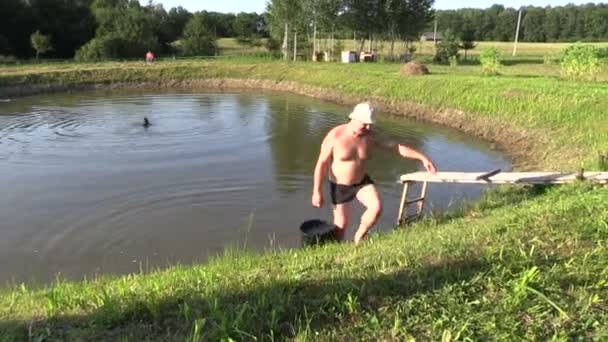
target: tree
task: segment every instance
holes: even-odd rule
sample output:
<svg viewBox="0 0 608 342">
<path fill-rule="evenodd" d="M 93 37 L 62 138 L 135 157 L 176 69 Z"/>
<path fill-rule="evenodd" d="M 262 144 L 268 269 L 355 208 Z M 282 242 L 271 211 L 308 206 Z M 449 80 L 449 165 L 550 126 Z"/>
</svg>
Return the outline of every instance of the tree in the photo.
<svg viewBox="0 0 608 342">
<path fill-rule="evenodd" d="M 485 13 L 482 22 L 483 33 L 484 32 L 486 33 L 484 39 L 487 40 L 495 40 L 496 38 L 495 31 L 497 23 L 498 18 L 501 13 L 505 11 L 504 6 L 495 4 L 483 12 Z"/>
<path fill-rule="evenodd" d="M 444 38 L 437 46 L 436 53 L 434 57 L 434 62 L 444 63 L 448 63 L 451 57 L 458 57 L 459 43 L 456 35 L 452 33 L 449 29 L 444 32 Z"/>
<path fill-rule="evenodd" d="M 73 57 L 77 49 L 85 44 L 95 36 L 96 24 L 95 19 L 90 8 L 93 0 L 28 0 L 31 7 L 32 19 L 34 22 L 35 28 L 53 37 L 53 51 L 48 55 L 59 58 L 69 58 Z"/>
<path fill-rule="evenodd" d="M 525 41 L 532 42 L 545 42 L 546 40 L 544 29 L 545 14 L 544 9 L 540 8 L 530 8 L 526 10 L 526 14 L 522 20 L 523 32 L 523 37 Z"/>
<path fill-rule="evenodd" d="M 460 35 L 461 31 L 460 31 L 463 25 L 463 17 L 458 11 L 454 10 L 443 11 L 437 12 L 436 18 L 437 20 L 438 30 L 445 31 L 443 30 L 448 30 L 456 35 Z"/>
<path fill-rule="evenodd" d="M 465 26 L 474 29 L 473 39 L 477 41 L 484 39 L 484 34 L 485 34 L 482 30 L 482 24 L 483 20 L 484 10 L 478 9 L 465 9 L 467 8 L 461 10 Z"/>
<path fill-rule="evenodd" d="M 407 0 L 402 8 L 402 16 L 398 28 L 400 37 L 406 42 L 405 49 L 409 50 L 408 46 L 410 42 L 418 39 L 425 28 L 432 20 L 435 14 L 435 13 L 431 8 L 434 0 Z"/>
<path fill-rule="evenodd" d="M 94 59 L 121 58 L 142 58 L 148 50 L 158 50 L 159 44 L 157 32 L 158 21 L 153 12 L 141 6 L 137 0 L 95 0 L 91 6 L 94 15 L 99 25 L 96 32 L 95 38 L 80 48 L 77 54 L 77 59 L 86 60 L 89 56 Z"/>
<path fill-rule="evenodd" d="M 36 27 L 30 6 L 22 0 L 0 0 L 0 34 L 4 37 L 0 51 L 0 55 L 14 55 L 18 57 L 30 57 L 33 53 L 29 39 L 29 35 L 34 31 Z"/>
<path fill-rule="evenodd" d="M 40 54 L 43 54 L 52 49 L 51 41 L 51 37 L 48 35 L 42 35 L 38 29 L 37 31 L 31 34 L 30 38 L 31 44 L 34 50 L 36 50 L 36 59 L 38 59 Z"/>
<path fill-rule="evenodd" d="M 173 42 L 177 40 L 182 36 L 184 29 L 186 25 L 193 15 L 188 11 L 179 5 L 177 8 L 171 8 L 168 14 L 167 23 L 167 39 L 169 42 Z"/>
<path fill-rule="evenodd" d="M 555 9 L 549 7 L 545 9 L 545 16 L 544 29 L 546 40 L 552 42 L 558 41 L 560 36 L 560 12 L 556 9 Z"/>
<path fill-rule="evenodd" d="M 467 56 L 467 51 L 476 47 L 476 43 L 474 41 L 475 30 L 471 27 L 465 27 L 462 32 L 460 36 L 461 43 L 460 43 L 459 47 L 464 50 L 464 60 L 466 60 Z"/>
<path fill-rule="evenodd" d="M 494 32 L 493 35 L 493 39 L 497 41 L 512 41 L 515 37 L 515 32 L 517 28 L 518 12 L 513 9 L 509 8 L 499 14 L 496 19 Z"/>
<path fill-rule="evenodd" d="M 277 38 L 282 36 L 283 43 L 281 49 L 283 55 L 283 59 L 286 60 L 288 55 L 288 44 L 290 36 L 290 29 L 297 33 L 298 27 L 302 22 L 302 18 L 303 10 L 301 0 L 270 0 L 267 4 L 267 16 L 270 26 L 270 30 L 272 35 Z"/>
<path fill-rule="evenodd" d="M 374 34 L 384 32 L 386 28 L 386 9 L 382 0 L 344 0 L 345 10 L 344 15 L 346 22 L 346 26 L 354 32 L 359 33 L 360 41 L 359 51 L 363 50 L 366 38 L 370 38 L 370 46 L 372 45 L 374 38 Z"/>
<path fill-rule="evenodd" d="M 258 32 L 259 18 L 256 13 L 248 13 L 242 12 L 237 14 L 234 20 L 233 25 L 233 30 L 235 34 L 238 39 L 244 42 L 249 42 L 254 39 L 260 36 Z"/>
<path fill-rule="evenodd" d="M 560 24 L 561 29 L 560 34 L 560 41 L 570 41 L 575 40 L 576 30 L 576 23 L 577 11 L 576 7 L 572 5 L 568 5 L 559 9 L 563 12 L 560 16 L 561 21 Z"/>
<path fill-rule="evenodd" d="M 205 22 L 204 16 L 196 13 L 191 20 L 187 24 L 184 30 L 183 38 L 181 46 L 184 55 L 193 56 L 200 56 L 213 55 L 216 51 L 216 39 L 213 33 L 209 30 L 208 26 Z"/>
<path fill-rule="evenodd" d="M 319 3 L 320 12 L 318 18 L 318 25 L 320 30 L 326 32 L 330 34 L 330 52 L 333 57 L 336 46 L 334 36 L 335 38 L 335 33 L 339 24 L 339 17 L 340 11 L 342 7 L 342 0 L 316 0 L 321 2 Z"/>
</svg>

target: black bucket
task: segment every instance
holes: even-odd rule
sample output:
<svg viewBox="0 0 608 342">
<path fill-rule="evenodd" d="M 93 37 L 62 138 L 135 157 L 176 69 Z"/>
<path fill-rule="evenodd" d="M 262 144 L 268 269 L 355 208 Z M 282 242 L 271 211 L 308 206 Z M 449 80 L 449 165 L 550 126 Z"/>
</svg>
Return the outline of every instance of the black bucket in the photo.
<svg viewBox="0 0 608 342">
<path fill-rule="evenodd" d="M 306 221 L 301 224 L 300 229 L 302 233 L 302 242 L 303 246 L 319 245 L 330 242 L 334 242 L 338 241 L 336 231 L 337 227 L 333 224 L 322 220 L 316 219 Z"/>
</svg>

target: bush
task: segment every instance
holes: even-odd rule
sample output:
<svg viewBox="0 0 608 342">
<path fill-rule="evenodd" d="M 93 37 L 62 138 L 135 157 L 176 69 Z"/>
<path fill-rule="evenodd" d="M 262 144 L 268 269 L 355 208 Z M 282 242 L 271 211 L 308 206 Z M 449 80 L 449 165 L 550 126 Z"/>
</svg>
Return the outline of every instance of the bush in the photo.
<svg viewBox="0 0 608 342">
<path fill-rule="evenodd" d="M 433 61 L 444 64 L 450 63 L 449 62 L 450 57 L 458 56 L 459 46 L 458 42 L 454 40 L 450 40 L 446 38 L 437 45 L 436 53 L 433 59 Z"/>
<path fill-rule="evenodd" d="M 95 61 L 111 59 L 117 57 L 122 49 L 121 47 L 125 44 L 119 38 L 112 36 L 104 36 L 102 37 L 94 38 L 80 48 L 75 55 L 75 60 L 80 62 L 87 61 Z"/>
<path fill-rule="evenodd" d="M 561 62 L 562 72 L 566 77 L 575 79 L 578 78 L 593 78 L 595 74 L 599 71 L 600 66 L 599 53 L 595 47 L 591 45 L 575 44 L 565 49 Z"/>
<path fill-rule="evenodd" d="M 207 56 L 214 55 L 217 49 L 215 37 L 210 31 L 207 26 L 205 19 L 202 15 L 195 15 L 187 24 L 184 30 L 183 39 L 181 43 L 182 53 L 187 56 Z"/>
<path fill-rule="evenodd" d="M 450 67 L 454 67 L 458 66 L 459 62 L 458 57 L 456 56 L 452 56 L 450 57 L 449 58 L 449 63 Z"/>
<path fill-rule="evenodd" d="M 275 52 L 280 52 L 281 44 L 278 40 L 272 37 L 268 37 L 265 43 L 265 46 L 268 51 Z"/>
<path fill-rule="evenodd" d="M 13 64 L 17 62 L 17 60 L 15 56 L 11 55 L 1 55 L 0 53 L 0 64 Z"/>
<path fill-rule="evenodd" d="M 139 58 L 143 59 L 148 50 L 156 50 L 158 46 L 157 42 L 156 42 L 151 39 L 144 41 L 129 41 L 122 37 L 112 34 L 94 38 L 80 48 L 76 53 L 74 57 L 76 61 L 95 61 L 122 58 Z"/>
<path fill-rule="evenodd" d="M 480 54 L 480 61 L 482 68 L 483 74 L 496 75 L 499 73 L 499 69 L 502 64 L 501 57 L 500 53 L 496 47 L 491 47 L 482 50 Z"/>
<path fill-rule="evenodd" d="M 599 48 L 595 51 L 597 51 L 597 57 L 601 59 L 608 59 L 608 47 L 604 48 Z"/>
</svg>

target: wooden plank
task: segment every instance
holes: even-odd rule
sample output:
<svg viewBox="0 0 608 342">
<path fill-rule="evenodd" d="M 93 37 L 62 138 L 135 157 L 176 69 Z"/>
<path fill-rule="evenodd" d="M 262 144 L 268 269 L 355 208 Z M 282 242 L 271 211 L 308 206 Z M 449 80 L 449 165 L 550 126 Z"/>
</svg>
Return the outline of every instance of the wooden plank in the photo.
<svg viewBox="0 0 608 342">
<path fill-rule="evenodd" d="M 408 205 L 416 203 L 424 200 L 424 197 L 419 197 L 421 198 L 417 198 L 412 200 L 406 201 L 406 205 Z"/>
<path fill-rule="evenodd" d="M 400 182 L 410 182 L 414 181 L 440 183 L 457 183 L 480 184 L 505 184 L 509 183 L 518 184 L 559 184 L 576 182 L 579 172 L 571 172 L 567 173 L 559 172 L 502 172 L 490 177 L 479 179 L 477 178 L 485 176 L 486 172 L 439 172 L 435 175 L 425 172 L 414 172 L 416 173 L 405 174 L 400 177 Z M 584 175 L 585 180 L 604 184 L 608 184 L 608 172 L 585 172 Z"/>
</svg>

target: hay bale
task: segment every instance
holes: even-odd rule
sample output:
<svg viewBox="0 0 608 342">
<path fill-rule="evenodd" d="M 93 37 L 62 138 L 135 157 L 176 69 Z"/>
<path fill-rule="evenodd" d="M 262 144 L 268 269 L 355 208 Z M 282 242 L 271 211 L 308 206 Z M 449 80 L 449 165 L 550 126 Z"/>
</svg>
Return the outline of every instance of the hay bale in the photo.
<svg viewBox="0 0 608 342">
<path fill-rule="evenodd" d="M 416 62 L 409 62 L 407 63 L 402 65 L 401 68 L 401 74 L 406 75 L 404 76 L 415 75 L 425 75 L 430 73 L 428 68 L 423 64 Z"/>
</svg>

